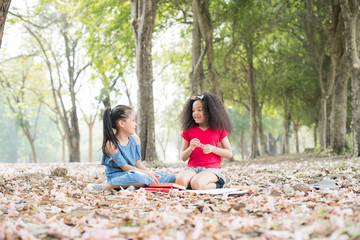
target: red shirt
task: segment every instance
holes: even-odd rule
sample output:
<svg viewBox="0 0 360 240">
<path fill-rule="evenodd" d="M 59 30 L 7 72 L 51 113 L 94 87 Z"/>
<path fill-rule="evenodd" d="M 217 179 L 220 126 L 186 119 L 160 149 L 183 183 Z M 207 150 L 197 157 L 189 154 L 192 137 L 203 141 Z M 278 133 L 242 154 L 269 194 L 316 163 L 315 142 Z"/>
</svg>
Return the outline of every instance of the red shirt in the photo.
<svg viewBox="0 0 360 240">
<path fill-rule="evenodd" d="M 229 134 L 226 130 L 214 130 L 210 128 L 204 131 L 197 126 L 196 126 L 188 130 L 184 130 L 181 135 L 184 139 L 189 142 L 194 138 L 198 138 L 203 145 L 209 144 L 216 147 L 220 147 L 220 141 Z M 217 168 L 221 168 L 221 157 L 213 153 L 208 154 L 204 154 L 202 149 L 200 147 L 196 147 L 192 152 L 190 156 L 189 161 L 187 167 L 198 167 Z"/>
</svg>

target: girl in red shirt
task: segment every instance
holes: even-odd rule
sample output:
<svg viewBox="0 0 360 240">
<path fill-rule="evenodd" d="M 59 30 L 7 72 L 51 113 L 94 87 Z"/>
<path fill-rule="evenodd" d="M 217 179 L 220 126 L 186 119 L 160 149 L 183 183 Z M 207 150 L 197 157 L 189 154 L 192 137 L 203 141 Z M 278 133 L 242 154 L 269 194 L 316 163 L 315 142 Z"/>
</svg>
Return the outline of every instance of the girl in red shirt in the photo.
<svg viewBox="0 0 360 240">
<path fill-rule="evenodd" d="M 217 96 L 207 93 L 192 95 L 185 105 L 180 117 L 183 131 L 181 135 L 184 139 L 182 147 L 181 159 L 185 161 L 189 160 L 186 169 L 180 173 L 176 180 L 176 183 L 195 190 L 202 189 L 209 189 L 222 188 L 225 183 L 225 179 L 221 173 L 221 157 L 232 158 L 232 152 L 229 140 L 227 136 L 232 130 L 232 124 L 223 104 Z"/>
</svg>

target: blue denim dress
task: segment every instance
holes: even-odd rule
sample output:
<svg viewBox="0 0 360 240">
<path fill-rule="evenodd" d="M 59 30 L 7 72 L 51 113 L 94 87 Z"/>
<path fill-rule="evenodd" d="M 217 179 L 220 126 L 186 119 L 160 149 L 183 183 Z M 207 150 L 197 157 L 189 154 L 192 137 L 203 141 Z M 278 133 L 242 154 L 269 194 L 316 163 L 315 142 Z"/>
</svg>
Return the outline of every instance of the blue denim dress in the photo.
<svg viewBox="0 0 360 240">
<path fill-rule="evenodd" d="M 136 161 L 141 159 L 141 149 L 140 145 L 137 145 L 135 140 L 133 136 L 129 136 L 129 145 L 125 146 L 118 144 L 119 151 L 110 157 L 102 156 L 101 164 L 105 166 L 105 175 L 107 178 L 107 183 L 114 185 L 131 185 L 141 183 L 147 185 L 154 182 L 147 174 L 141 171 L 137 170 L 130 170 L 125 172 L 119 167 L 125 165 L 130 165 L 135 167 Z M 175 182 L 176 177 L 172 174 L 155 172 L 161 176 L 159 180 L 160 183 L 168 183 Z"/>
</svg>

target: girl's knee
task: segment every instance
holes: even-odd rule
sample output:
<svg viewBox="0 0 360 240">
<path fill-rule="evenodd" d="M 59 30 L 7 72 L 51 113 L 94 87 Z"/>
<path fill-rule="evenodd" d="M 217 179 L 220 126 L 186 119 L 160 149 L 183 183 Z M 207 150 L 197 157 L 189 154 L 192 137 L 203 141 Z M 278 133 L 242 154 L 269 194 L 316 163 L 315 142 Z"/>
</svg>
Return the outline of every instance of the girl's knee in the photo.
<svg viewBox="0 0 360 240">
<path fill-rule="evenodd" d="M 210 182 L 203 179 L 195 178 L 190 181 L 190 185 L 193 190 L 201 190 L 208 189 L 209 187 Z"/>
<path fill-rule="evenodd" d="M 189 183 L 189 181 L 185 178 L 182 176 L 178 176 L 180 177 L 176 177 L 175 183 L 183 186 L 188 187 Z"/>
<path fill-rule="evenodd" d="M 205 188 L 202 187 L 204 187 L 202 183 L 200 183 L 202 182 L 195 179 L 194 179 L 191 181 L 190 182 L 191 189 L 196 190 L 200 190 Z"/>
</svg>

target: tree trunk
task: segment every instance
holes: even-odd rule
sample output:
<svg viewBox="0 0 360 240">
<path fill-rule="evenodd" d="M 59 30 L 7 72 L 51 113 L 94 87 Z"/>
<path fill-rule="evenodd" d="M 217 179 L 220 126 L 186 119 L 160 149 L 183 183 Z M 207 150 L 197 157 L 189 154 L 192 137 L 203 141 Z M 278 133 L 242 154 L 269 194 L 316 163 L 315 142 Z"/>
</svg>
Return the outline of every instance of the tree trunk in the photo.
<svg viewBox="0 0 360 240">
<path fill-rule="evenodd" d="M 240 142 L 241 156 L 243 160 L 246 159 L 248 159 L 249 155 L 248 149 L 247 146 L 247 142 L 245 138 L 245 131 L 241 131 L 240 136 Z"/>
<path fill-rule="evenodd" d="M 295 140 L 296 149 L 296 153 L 297 153 L 301 152 L 299 150 L 299 141 L 298 132 L 298 128 L 299 124 L 297 122 L 293 121 L 294 134 Z"/>
<path fill-rule="evenodd" d="M 65 155 L 65 151 L 66 137 L 64 136 L 62 136 L 62 162 L 65 163 L 66 161 Z"/>
<path fill-rule="evenodd" d="M 344 150 L 348 148 L 347 141 L 346 117 L 347 115 L 347 95 L 348 81 L 349 75 L 347 71 L 341 71 L 348 68 L 344 67 L 343 69 L 339 69 L 339 75 L 336 77 L 332 107 L 331 118 L 331 144 L 330 142 L 331 147 L 335 153 L 340 154 Z"/>
<path fill-rule="evenodd" d="M 244 157 L 244 142 L 245 144 L 244 135 L 244 131 L 241 131 L 240 134 L 240 140 L 238 140 L 238 145 L 240 149 L 241 153 L 241 158 L 243 161 Z"/>
<path fill-rule="evenodd" d="M 358 44 L 357 39 L 358 22 L 359 10 L 358 6 L 350 6 L 349 1 L 347 0 L 342 0 L 340 1 L 342 13 L 344 19 L 345 35 L 345 47 L 346 53 L 348 60 L 352 82 L 352 114 L 353 136 L 354 148 L 353 153 L 353 157 L 360 157 L 360 60 L 358 54 Z"/>
<path fill-rule="evenodd" d="M 332 1 L 332 27 L 331 34 L 332 32 L 331 51 L 331 63 L 332 63 L 330 75 L 334 80 L 334 92 L 331 99 L 330 127 L 330 140 L 329 145 L 335 153 L 339 154 L 345 149 L 347 148 L 347 136 L 346 138 L 347 131 L 346 126 L 347 104 L 347 92 L 348 78 L 349 76 L 345 51 L 345 44 L 343 39 L 344 25 L 343 15 L 342 17 L 340 3 L 336 1 Z"/>
<path fill-rule="evenodd" d="M 332 92 L 333 82 L 331 79 L 324 79 L 323 73 L 323 69 L 325 53 L 326 47 L 330 38 L 329 33 L 326 26 L 323 25 L 328 23 L 327 19 L 322 18 L 318 15 L 314 9 L 318 9 L 326 7 L 327 3 L 324 1 L 320 1 L 308 0 L 304 2 L 306 7 L 303 15 L 303 19 L 305 28 L 304 30 L 307 37 L 307 41 L 305 42 L 304 46 L 307 50 L 309 55 L 312 59 L 314 71 L 316 72 L 319 84 L 321 95 L 321 104 L 319 114 L 319 120 L 318 127 L 319 133 L 320 145 L 326 147 L 326 137 L 327 131 L 326 127 L 327 121 L 327 100 Z M 322 31 L 317 30 L 321 27 Z"/>
<path fill-rule="evenodd" d="M 4 31 L 5 24 L 8 11 L 11 1 L 12 0 L 2 0 L 0 3 L 0 49 L 2 44 L 2 39 Z"/>
<path fill-rule="evenodd" d="M 285 97 L 283 100 L 283 109 L 284 113 L 283 117 L 284 131 L 283 153 L 287 153 L 286 154 L 290 153 L 289 144 L 289 133 L 291 118 L 291 116 L 289 112 L 287 100 Z"/>
<path fill-rule="evenodd" d="M 193 20 L 192 39 L 192 72 L 189 74 L 190 78 L 190 95 L 191 95 L 205 91 L 205 87 L 204 80 L 205 80 L 203 66 L 203 59 L 205 55 L 206 50 L 205 46 L 202 51 L 201 42 L 201 36 L 199 24 L 199 12 L 195 5 L 197 0 L 193 0 L 192 3 Z"/>
<path fill-rule="evenodd" d="M 247 49 L 248 73 L 248 77 L 249 95 L 250 119 L 251 141 L 251 153 L 250 158 L 256 158 L 260 155 L 259 153 L 257 137 L 257 133 L 256 112 L 256 107 L 255 84 L 254 69 L 253 62 L 252 45 L 250 42 L 249 45 Z"/>
<path fill-rule="evenodd" d="M 22 127 L 22 129 L 30 144 L 32 153 L 33 162 L 35 163 L 39 162 L 37 160 L 37 156 L 34 143 L 35 141 L 35 140 L 31 135 L 30 130 L 27 128 Z"/>
<path fill-rule="evenodd" d="M 277 154 L 278 150 L 277 152 L 277 145 L 276 147 L 278 140 L 279 142 L 280 137 L 279 137 L 276 139 L 273 137 L 271 133 L 269 133 L 268 136 L 268 140 L 269 150 L 270 154 Z"/>
<path fill-rule="evenodd" d="M 53 14 L 59 17 L 54 19 L 53 20 L 63 38 L 65 50 L 65 60 L 67 75 L 66 79 L 61 78 L 65 75 L 61 74 L 63 65 L 58 59 L 55 52 L 52 48 L 52 43 L 44 41 L 44 38 L 40 37 L 41 33 L 34 31 L 28 26 L 24 26 L 39 44 L 45 60 L 49 73 L 49 77 L 51 86 L 51 90 L 55 106 L 53 107 L 61 122 L 68 146 L 69 162 L 80 162 L 80 134 L 77 114 L 76 97 L 76 92 L 75 88 L 77 80 L 83 70 L 84 71 L 90 65 L 89 63 L 80 68 L 75 74 L 75 63 L 79 63 L 76 59 L 79 41 L 83 35 L 78 31 L 79 34 L 71 35 L 71 37 L 75 37 L 75 39 L 69 38 L 69 33 L 73 31 L 72 27 L 77 24 L 73 24 L 73 19 L 69 19 L 66 14 Z M 70 95 L 70 100 L 71 108 L 67 109 L 64 99 L 64 91 Z M 54 78 L 53 70 L 54 66 L 58 76 L 58 80 Z M 62 88 L 62 87 L 66 83 L 68 88 L 66 92 Z M 59 80 L 59 84 L 55 83 Z M 52 63 L 51 58 L 54 62 Z"/>
<path fill-rule="evenodd" d="M 327 110 L 327 115 L 326 132 L 326 145 L 327 147 L 331 146 L 331 114 L 333 106 L 332 107 L 333 99 L 333 94 L 331 94 L 328 99 Z"/>
<path fill-rule="evenodd" d="M 74 75 L 75 69 L 75 63 L 72 58 L 75 58 L 75 54 L 76 50 L 71 44 L 68 37 L 69 24 L 67 19 L 64 19 L 64 28 L 63 35 L 65 46 L 65 53 L 67 64 L 67 69 L 69 84 L 69 91 L 71 100 L 70 119 L 70 125 L 68 125 L 66 130 L 69 140 L 69 162 L 80 162 L 80 134 L 77 114 L 76 97 L 76 92 L 75 87 L 76 81 Z"/>
<path fill-rule="evenodd" d="M 283 153 L 287 154 L 290 153 L 289 142 L 289 137 L 290 121 L 290 114 L 285 114 L 284 117 L 284 140 Z"/>
<path fill-rule="evenodd" d="M 261 147 L 262 156 L 263 155 L 268 155 L 269 153 L 266 142 L 263 130 L 262 118 L 261 109 L 263 108 L 258 105 L 257 107 L 257 111 L 258 121 L 257 120 L 258 127 L 258 131 Z"/>
<path fill-rule="evenodd" d="M 317 133 L 318 125 L 316 122 L 314 125 L 313 133 L 314 145 L 314 149 L 317 145 Z"/>
<path fill-rule="evenodd" d="M 197 18 L 199 25 L 202 38 L 205 40 L 205 47 L 207 59 L 208 80 L 210 87 L 210 92 L 217 96 L 221 99 L 223 99 L 220 83 L 219 75 L 215 67 L 214 60 L 213 37 L 213 31 L 212 22 L 209 10 L 210 1 L 206 0 L 194 0 L 194 5 L 198 13 Z"/>
<path fill-rule="evenodd" d="M 154 111 L 153 88 L 153 75 L 151 51 L 152 51 L 152 35 L 154 28 L 158 0 L 131 0 L 131 14 L 133 31 L 136 49 L 136 70 L 139 87 L 139 107 L 140 105 L 139 113 L 139 136 L 141 140 L 141 150 L 142 158 L 147 161 L 153 162 L 158 160 L 156 151 L 155 140 L 155 122 Z"/>
<path fill-rule="evenodd" d="M 322 96 L 321 101 L 320 109 L 319 114 L 319 129 L 320 145 L 324 147 L 325 148 L 327 147 L 326 142 L 326 137 L 327 127 L 326 129 L 327 121 L 327 97 Z"/>
<path fill-rule="evenodd" d="M 93 141 L 93 131 L 94 123 L 93 121 L 88 124 L 89 134 L 89 157 L 88 161 L 92 163 L 93 161 L 93 143 L 92 145 Z"/>
</svg>

